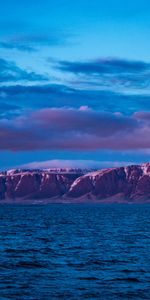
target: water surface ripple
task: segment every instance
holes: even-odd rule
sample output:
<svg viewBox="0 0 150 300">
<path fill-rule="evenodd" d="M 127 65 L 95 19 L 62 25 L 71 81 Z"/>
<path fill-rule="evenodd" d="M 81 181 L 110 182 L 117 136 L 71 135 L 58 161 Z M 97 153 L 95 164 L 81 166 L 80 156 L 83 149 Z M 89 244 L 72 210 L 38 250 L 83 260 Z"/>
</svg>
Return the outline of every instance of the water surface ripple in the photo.
<svg viewBox="0 0 150 300">
<path fill-rule="evenodd" d="M 150 299 L 150 205 L 68 205 L 0 205 L 0 300 L 24 300 L 87 299 L 101 299 L 105 300 L 122 299 Z"/>
</svg>

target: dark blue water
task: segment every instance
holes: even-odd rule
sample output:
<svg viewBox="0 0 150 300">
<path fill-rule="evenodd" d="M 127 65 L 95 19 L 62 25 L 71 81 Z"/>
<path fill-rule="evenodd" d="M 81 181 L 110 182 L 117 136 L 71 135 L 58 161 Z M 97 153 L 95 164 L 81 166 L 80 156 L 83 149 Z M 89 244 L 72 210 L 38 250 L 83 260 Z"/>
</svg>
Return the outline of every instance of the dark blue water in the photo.
<svg viewBox="0 0 150 300">
<path fill-rule="evenodd" d="M 101 299 L 105 300 L 114 299 L 150 299 L 150 205 L 54 205 L 42 206 L 0 205 L 0 300 L 13 299 L 19 300 L 32 299 L 36 300 L 59 299 Z"/>
</svg>

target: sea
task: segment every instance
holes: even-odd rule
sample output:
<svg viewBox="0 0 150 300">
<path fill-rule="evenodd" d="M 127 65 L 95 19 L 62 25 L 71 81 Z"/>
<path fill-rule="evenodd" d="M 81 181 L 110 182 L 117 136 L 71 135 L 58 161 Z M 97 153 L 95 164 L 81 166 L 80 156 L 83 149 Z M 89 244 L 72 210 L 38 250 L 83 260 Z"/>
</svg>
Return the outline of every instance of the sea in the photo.
<svg viewBox="0 0 150 300">
<path fill-rule="evenodd" d="M 108 300 L 119 299 L 123 300 L 132 299 L 150 299 L 150 205 L 108 204 L 60 204 L 38 205 L 20 205 L 0 205 L 0 300 L 45 300 L 62 299 L 66 300 L 87 299 L 97 299 Z"/>
</svg>

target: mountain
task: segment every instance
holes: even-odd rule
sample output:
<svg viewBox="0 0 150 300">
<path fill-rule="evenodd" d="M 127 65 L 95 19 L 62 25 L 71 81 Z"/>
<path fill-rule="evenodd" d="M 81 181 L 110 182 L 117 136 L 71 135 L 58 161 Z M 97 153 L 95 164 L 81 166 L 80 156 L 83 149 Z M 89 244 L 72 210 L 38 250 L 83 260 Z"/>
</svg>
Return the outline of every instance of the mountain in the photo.
<svg viewBox="0 0 150 300">
<path fill-rule="evenodd" d="M 77 178 L 85 174 L 82 170 L 78 169 L 65 169 L 33 170 L 17 170 L 13 169 L 15 170 L 11 170 L 4 172 L 0 173 L 0 199 L 8 201 L 15 200 L 21 201 L 29 199 L 44 199 L 56 197 L 59 198 L 66 193 L 67 193 L 70 187 L 75 180 Z"/>
<path fill-rule="evenodd" d="M 124 167 L 105 169 L 94 171 L 75 169 L 59 169 L 37 170 L 11 170 L 0 173 L 0 203 L 15 202 L 25 202 L 27 203 L 31 201 L 35 203 L 42 202 L 46 203 L 49 202 L 106 202 L 128 202 L 132 203 L 143 202 L 150 202 L 150 163 L 139 165 L 133 165 Z"/>
<path fill-rule="evenodd" d="M 146 163 L 148 164 L 135 165 L 124 167 L 108 169 L 104 169 L 99 171 L 89 173 L 76 179 L 71 186 L 67 194 L 68 198 L 85 198 L 93 200 L 102 201 L 104 200 L 108 202 L 118 202 L 122 201 L 133 202 L 147 201 L 150 200 L 150 163 Z"/>
</svg>

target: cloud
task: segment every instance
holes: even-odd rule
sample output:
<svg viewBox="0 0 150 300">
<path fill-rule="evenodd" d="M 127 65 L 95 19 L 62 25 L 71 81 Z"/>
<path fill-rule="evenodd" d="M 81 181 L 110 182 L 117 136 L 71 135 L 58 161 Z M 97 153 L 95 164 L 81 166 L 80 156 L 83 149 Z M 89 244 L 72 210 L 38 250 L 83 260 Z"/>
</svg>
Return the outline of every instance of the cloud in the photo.
<svg viewBox="0 0 150 300">
<path fill-rule="evenodd" d="M 88 106 L 86 105 L 85 105 L 81 106 L 80 106 L 79 110 L 82 111 L 88 111 L 92 109 Z"/>
<path fill-rule="evenodd" d="M 134 115 L 135 118 L 140 120 L 144 120 L 150 123 L 150 112 L 149 111 L 145 112 L 144 111 L 140 112 L 136 112 Z"/>
<path fill-rule="evenodd" d="M 150 64 L 142 61 L 133 61 L 123 59 L 109 58 L 103 58 L 89 61 L 60 61 L 55 63 L 54 67 L 64 72 L 68 72 L 72 73 L 77 76 L 79 82 L 80 82 L 79 77 L 80 77 L 82 84 L 91 84 L 99 86 L 108 87 L 113 87 L 136 88 L 146 88 L 150 87 Z"/>
<path fill-rule="evenodd" d="M 21 107 L 19 106 L 8 103 L 1 102 L 0 105 L 0 119 L 6 118 L 8 119 L 16 117 L 19 115 L 20 115 L 21 111 Z"/>
<path fill-rule="evenodd" d="M 34 72 L 29 72 L 17 66 L 14 62 L 5 60 L 6 59 L 0 59 L 0 83 L 2 83 L 24 81 L 30 82 L 31 81 L 42 81 L 47 79 L 45 76 L 37 74 Z"/>
<path fill-rule="evenodd" d="M 150 70 L 150 64 L 148 63 L 143 62 L 139 61 L 131 61 L 120 59 L 108 58 L 106 59 L 99 59 L 92 61 L 78 62 L 60 61 L 59 64 L 59 68 L 64 71 L 67 71 L 75 73 L 90 74 L 108 74 L 132 73 L 136 73 Z"/>
<path fill-rule="evenodd" d="M 80 133 L 95 134 L 101 136 L 108 136 L 121 131 L 126 131 L 134 129 L 136 123 L 133 119 L 121 115 L 106 113 L 97 112 L 90 110 L 81 110 L 79 107 L 79 110 L 71 109 L 58 109 L 52 108 L 54 109 L 44 109 L 39 111 L 35 111 L 32 115 L 32 120 L 43 126 L 48 128 L 60 132 L 58 133 L 65 132 L 73 132 Z"/>
<path fill-rule="evenodd" d="M 24 165 L 18 166 L 22 168 L 37 169 L 46 169 L 53 168 L 51 169 L 62 168 L 72 168 L 91 169 L 98 169 L 110 167 L 116 167 L 128 165 L 130 165 L 134 162 L 128 162 L 110 161 L 104 161 L 86 160 L 68 160 L 56 159 L 52 159 L 54 160 L 42 161 L 36 161 L 28 163 Z"/>
<path fill-rule="evenodd" d="M 76 108 L 83 107 L 87 107 L 91 108 L 95 110 L 115 112 L 115 111 L 126 112 L 126 114 L 130 114 L 139 111 L 143 111 L 150 110 L 150 95 L 134 94 L 135 95 L 124 94 L 107 90 L 82 89 L 82 90 L 59 84 L 52 84 L 44 85 L 33 85 L 32 86 L 18 85 L 0 86 L 0 98 L 3 103 L 4 101 L 19 105 L 25 108 L 32 108 L 57 107 L 72 107 Z"/>
<path fill-rule="evenodd" d="M 62 46 L 66 45 L 68 41 L 69 35 L 65 34 L 62 30 L 58 31 L 54 30 L 52 32 L 52 29 L 49 33 L 43 34 L 31 34 L 11 36 L 0 40 L 0 48 L 11 49 L 16 49 L 20 51 L 26 51 L 28 52 L 37 51 L 40 47 L 45 46 L 50 46 L 48 47 L 57 46 Z"/>
<path fill-rule="evenodd" d="M 9 49 L 9 50 L 16 49 L 20 51 L 25 51 L 30 52 L 35 51 L 35 48 L 31 47 L 33 46 L 26 45 L 22 43 L 22 44 L 13 43 L 10 41 L 8 42 L 4 41 L 0 41 L 0 48 Z"/>
<path fill-rule="evenodd" d="M 90 110 L 64 109 L 65 108 L 59 109 L 55 108 L 51 109 L 50 108 L 34 111 L 20 116 L 10 120 L 4 119 L 0 121 L 0 138 L 1 142 L 0 146 L 0 150 L 22 151 L 39 150 L 56 150 L 61 151 L 65 150 L 84 151 L 107 150 L 121 151 L 138 150 L 150 150 L 150 142 L 149 138 L 150 134 L 150 129 L 149 122 L 136 117 L 134 115 L 128 116 L 116 113 L 107 113 L 97 112 Z"/>
<path fill-rule="evenodd" d="M 16 105 L 6 103 L 2 103 L 1 101 L 0 106 L 0 112 L 2 113 L 7 111 L 16 110 L 20 109 L 20 107 Z"/>
</svg>

